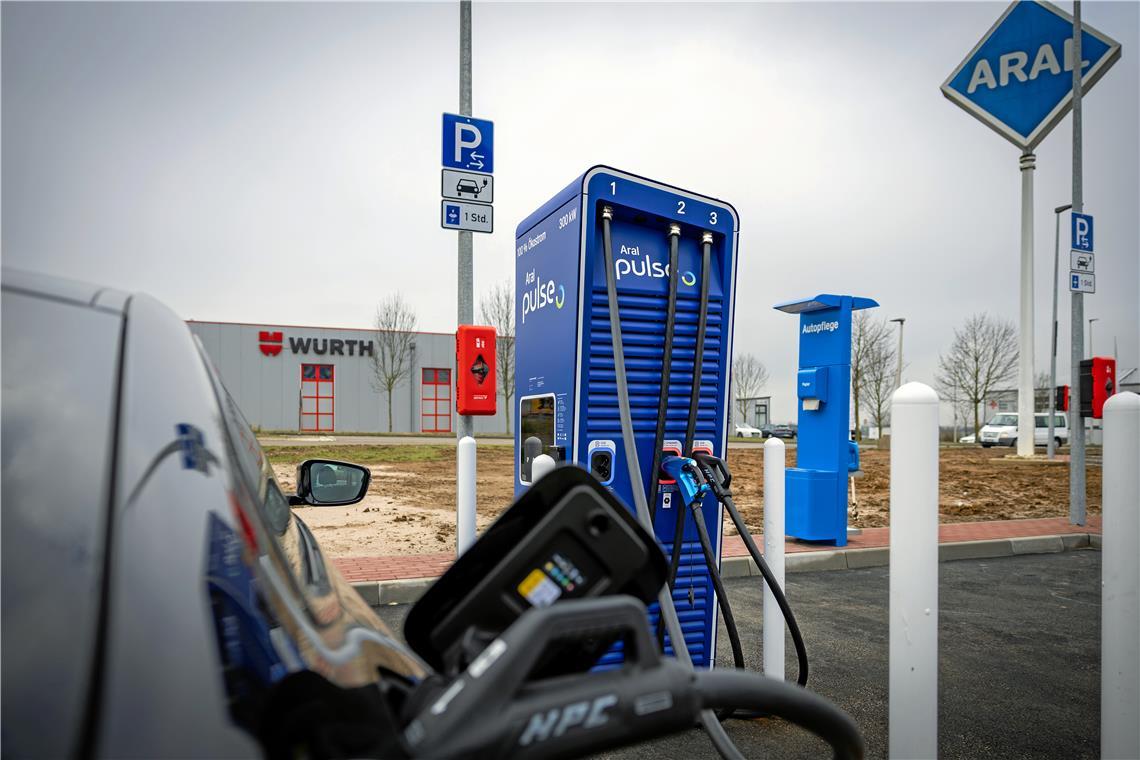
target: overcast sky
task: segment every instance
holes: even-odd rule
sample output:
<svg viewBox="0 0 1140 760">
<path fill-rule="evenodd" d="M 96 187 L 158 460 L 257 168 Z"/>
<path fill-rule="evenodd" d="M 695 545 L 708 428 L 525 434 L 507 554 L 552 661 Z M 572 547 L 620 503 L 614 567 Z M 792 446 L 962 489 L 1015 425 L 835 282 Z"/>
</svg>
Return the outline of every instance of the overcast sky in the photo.
<svg viewBox="0 0 1140 760">
<path fill-rule="evenodd" d="M 3 264 L 150 292 L 188 319 L 369 327 L 377 300 L 398 289 L 415 305 L 423 330 L 454 330 L 456 234 L 439 228 L 440 113 L 458 110 L 458 4 L 3 4 L 2 141 Z M 770 305 L 821 291 L 877 298 L 881 317 L 906 317 L 906 379 L 929 382 L 956 326 L 979 310 L 1017 321 L 1020 184 L 1017 149 L 942 97 L 938 87 L 1003 11 L 1005 3 L 648 5 L 474 4 L 474 115 L 495 120 L 495 234 L 475 236 L 476 293 L 513 275 L 513 228 L 524 217 L 592 164 L 603 163 L 730 201 L 741 217 L 736 351 L 756 353 L 770 369 L 775 421 L 793 420 L 796 322 Z M 1084 20 L 1123 44 L 1123 57 L 1089 94 L 1084 109 L 1085 209 L 1096 215 L 1098 294 L 1085 298 L 1098 354 L 1111 354 L 1116 337 L 1122 369 L 1137 366 L 1140 347 L 1140 4 L 1085 2 Z M 1068 118 L 1036 150 L 1036 365 L 1048 370 L 1053 208 L 1071 198 L 1071 132 Z M 1068 375 L 1069 296 L 1061 299 L 1059 375 Z"/>
</svg>

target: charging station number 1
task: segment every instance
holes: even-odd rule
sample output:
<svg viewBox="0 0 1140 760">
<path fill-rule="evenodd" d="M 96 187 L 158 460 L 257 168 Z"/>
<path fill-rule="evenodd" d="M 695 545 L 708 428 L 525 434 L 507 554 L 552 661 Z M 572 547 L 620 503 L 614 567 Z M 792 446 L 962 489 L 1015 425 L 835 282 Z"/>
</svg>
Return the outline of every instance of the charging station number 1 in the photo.
<svg viewBox="0 0 1140 760">
<path fill-rule="evenodd" d="M 677 203 L 676 213 L 679 215 L 686 215 L 686 202 L 680 199 Z M 715 225 L 718 223 L 718 216 L 716 211 L 709 211 L 709 225 Z M 611 195 L 616 196 L 616 181 L 611 181 Z"/>
</svg>

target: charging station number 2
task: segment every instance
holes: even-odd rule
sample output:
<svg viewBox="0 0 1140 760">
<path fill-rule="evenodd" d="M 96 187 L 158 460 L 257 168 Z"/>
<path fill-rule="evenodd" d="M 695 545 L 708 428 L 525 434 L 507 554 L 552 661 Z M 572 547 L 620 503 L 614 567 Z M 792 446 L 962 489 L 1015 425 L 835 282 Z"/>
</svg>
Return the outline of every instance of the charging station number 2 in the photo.
<svg viewBox="0 0 1140 760">
<path fill-rule="evenodd" d="M 678 200 L 676 212 L 679 215 L 686 215 L 686 202 L 683 200 Z M 716 225 L 718 222 L 718 215 L 716 211 L 710 211 L 708 221 L 710 225 Z M 611 195 L 616 196 L 616 181 L 611 181 Z"/>
</svg>

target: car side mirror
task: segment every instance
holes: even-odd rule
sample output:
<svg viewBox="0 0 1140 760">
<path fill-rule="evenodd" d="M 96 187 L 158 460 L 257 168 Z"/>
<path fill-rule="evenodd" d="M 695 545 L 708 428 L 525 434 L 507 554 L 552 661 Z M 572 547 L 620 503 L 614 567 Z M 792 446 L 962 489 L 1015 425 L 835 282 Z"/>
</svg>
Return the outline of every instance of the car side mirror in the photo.
<svg viewBox="0 0 1140 760">
<path fill-rule="evenodd" d="M 296 481 L 296 495 L 289 498 L 290 506 L 308 505 L 313 506 L 342 506 L 356 503 L 363 499 L 367 492 L 371 477 L 369 469 L 359 465 L 332 460 L 307 460 L 298 465 Z"/>
</svg>

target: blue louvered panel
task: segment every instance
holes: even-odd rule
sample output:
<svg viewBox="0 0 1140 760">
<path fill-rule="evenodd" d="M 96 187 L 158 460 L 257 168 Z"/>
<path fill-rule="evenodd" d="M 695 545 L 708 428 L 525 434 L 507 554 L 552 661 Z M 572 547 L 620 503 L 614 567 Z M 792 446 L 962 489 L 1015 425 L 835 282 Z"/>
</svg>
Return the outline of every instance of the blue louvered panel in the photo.
<svg viewBox="0 0 1140 760">
<path fill-rule="evenodd" d="M 652 440 L 655 435 L 662 369 L 667 301 L 666 295 L 618 294 L 631 415 L 645 482 L 652 459 Z M 588 441 L 601 438 L 622 439 L 607 294 L 605 288 L 596 287 L 591 294 L 587 316 L 589 323 L 586 357 L 589 384 L 585 391 L 585 431 Z M 692 521 L 686 533 L 676 587 L 673 596 L 690 654 L 697 667 L 709 667 L 715 610 L 711 609 L 712 588 Z M 679 293 L 670 366 L 669 400 L 666 418 L 666 439 L 682 439 L 685 435 L 691 396 L 699 301 L 697 294 Z M 724 393 L 718 361 L 722 351 L 725 304 L 722 297 L 710 296 L 701 374 L 700 403 L 695 438 L 718 440 L 718 400 Z M 657 534 L 668 557 L 673 537 L 673 513 L 659 512 Z M 600 659 L 598 667 L 614 667 L 622 662 L 621 647 L 615 647 Z M 655 603 L 650 609 L 649 624 L 654 631 L 658 615 Z M 707 518 L 714 523 L 717 511 L 714 507 Z M 709 525 L 715 542 L 717 526 Z M 667 637 L 667 652 L 673 653 Z"/>
<path fill-rule="evenodd" d="M 687 647 L 695 667 L 706 668 L 710 666 L 708 626 L 713 591 L 698 541 L 688 541 L 683 544 L 676 584 L 672 595 Z M 623 660 L 623 648 L 620 642 L 599 659 L 597 669 L 609 669 L 620 665 Z M 650 632 L 655 632 L 658 618 L 658 605 L 652 604 L 649 608 L 648 624 Z M 666 634 L 666 653 L 670 656 L 674 655 L 670 639 Z M 664 545 L 663 550 L 668 557 L 672 549 L 671 545 Z M 689 601 L 691 588 L 693 601 Z"/>
<path fill-rule="evenodd" d="M 667 301 L 665 296 L 618 295 L 631 413 L 635 434 L 638 438 L 655 435 L 662 366 Z M 589 314 L 590 324 L 587 358 L 590 383 L 587 393 L 586 433 L 589 438 L 621 436 L 607 295 L 604 288 L 596 288 L 592 294 Z M 688 415 L 697 327 L 698 299 L 694 296 L 678 294 L 666 429 L 668 438 L 683 438 Z M 723 393 L 718 363 L 722 342 L 723 298 L 710 297 L 705 344 L 701 366 L 700 411 L 697 421 L 697 438 L 716 439 L 717 400 Z"/>
</svg>

